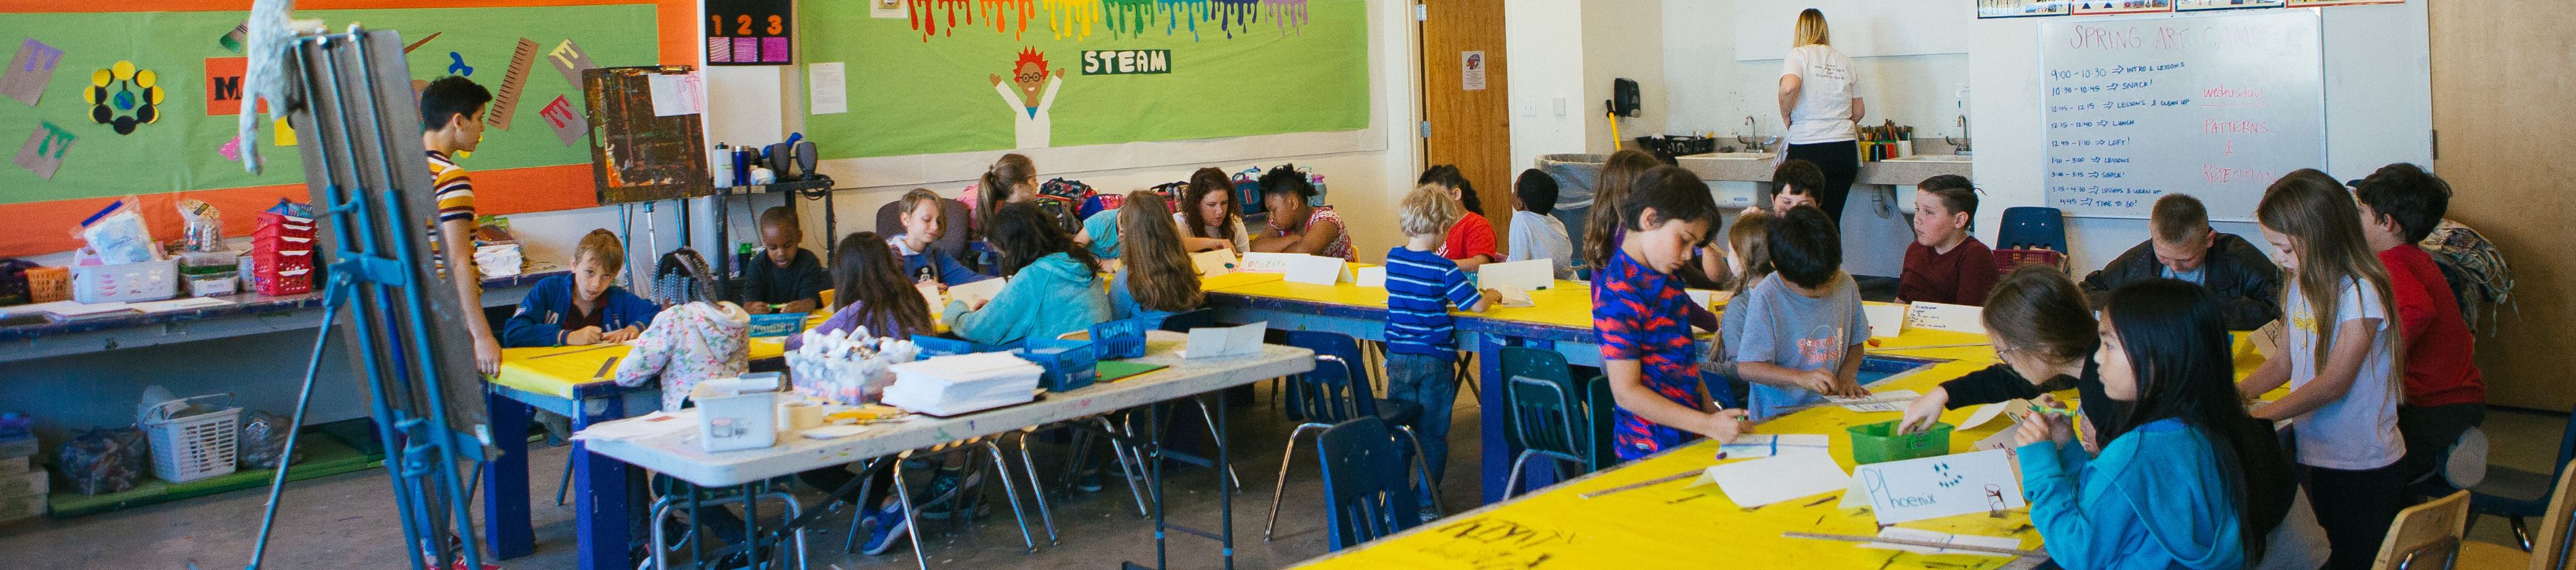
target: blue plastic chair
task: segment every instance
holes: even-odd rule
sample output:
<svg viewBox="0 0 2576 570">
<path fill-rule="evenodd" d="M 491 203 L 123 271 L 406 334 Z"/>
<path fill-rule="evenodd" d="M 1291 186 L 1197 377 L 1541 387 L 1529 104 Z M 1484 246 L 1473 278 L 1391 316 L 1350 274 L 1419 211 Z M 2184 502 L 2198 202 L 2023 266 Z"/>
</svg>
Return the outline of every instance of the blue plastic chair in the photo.
<svg viewBox="0 0 2576 570">
<path fill-rule="evenodd" d="M 2059 209 L 2050 207 L 2013 207 L 2005 210 L 2002 218 L 1995 249 L 2043 249 L 2062 252 L 2068 251 L 2067 235 L 2064 228 L 2063 215 Z"/>
<path fill-rule="evenodd" d="M 2524 519 L 2545 516 L 2557 479 L 2563 475 L 2569 462 L 2576 459 L 2576 417 L 2572 417 L 2563 429 L 2560 450 L 2553 472 L 2542 474 L 2490 463 L 2482 481 L 2470 489 L 2472 522 L 2478 514 L 2508 517 L 2522 549 L 2529 552 L 2533 543 Z M 2571 417 L 2576 415 L 2576 410 L 2571 410 Z"/>
<path fill-rule="evenodd" d="M 1529 461 L 1541 457 L 1556 460 L 1560 469 L 1571 467 L 1575 470 L 1561 475 L 1568 476 L 1587 472 L 1591 462 L 1585 457 L 1590 441 L 1588 423 L 1582 400 L 1582 388 L 1574 383 L 1563 355 L 1552 351 L 1526 347 L 1503 347 L 1500 353 L 1507 400 L 1510 404 L 1511 446 L 1520 450 L 1513 461 L 1503 488 L 1503 498 L 1509 498 L 1520 483 Z"/>
<path fill-rule="evenodd" d="M 1584 383 L 1584 397 L 1589 431 L 1587 457 L 1590 471 L 1599 471 L 1619 464 L 1614 435 L 1616 403 L 1606 376 L 1596 376 Z"/>
<path fill-rule="evenodd" d="M 1413 489 L 1405 474 L 1406 451 L 1398 445 L 1384 420 L 1373 417 L 1361 417 L 1326 429 L 1316 442 L 1323 465 L 1324 504 L 1330 528 L 1328 551 L 1337 551 L 1423 524 Z"/>
<path fill-rule="evenodd" d="M 1382 381 L 1372 368 L 1367 366 L 1359 342 L 1349 335 L 1323 331 L 1283 331 L 1283 340 L 1286 345 L 1309 350 L 1320 356 L 1332 356 L 1351 366 L 1351 376 L 1363 386 L 1382 386 Z M 1379 415 L 1399 425 L 1411 425 L 1421 412 L 1416 404 L 1401 400 L 1378 400 L 1364 404 L 1370 406 L 1359 412 L 1364 415 Z M 1348 418 L 1334 417 L 1318 419 L 1304 415 L 1305 411 L 1292 405 L 1285 410 L 1291 420 L 1320 421 L 1327 424 L 1339 422 Z M 1294 401 L 1303 397 L 1294 393 L 1301 385 L 1292 381 L 1285 386 L 1286 401 Z"/>
<path fill-rule="evenodd" d="M 1293 429 L 1284 448 L 1280 468 L 1274 483 L 1274 495 L 1264 532 L 1265 543 L 1273 538 L 1279 506 L 1283 500 L 1286 477 L 1298 439 L 1311 430 L 1325 430 L 1356 419 L 1375 419 L 1392 423 L 1419 449 L 1418 439 L 1414 441 L 1411 430 L 1402 426 L 1403 421 L 1380 412 L 1370 386 L 1356 379 L 1348 362 L 1336 356 L 1318 351 L 1314 370 L 1288 378 L 1291 383 L 1289 409 L 1300 413 L 1308 420 Z M 1428 481 L 1427 463 L 1420 470 Z"/>
</svg>

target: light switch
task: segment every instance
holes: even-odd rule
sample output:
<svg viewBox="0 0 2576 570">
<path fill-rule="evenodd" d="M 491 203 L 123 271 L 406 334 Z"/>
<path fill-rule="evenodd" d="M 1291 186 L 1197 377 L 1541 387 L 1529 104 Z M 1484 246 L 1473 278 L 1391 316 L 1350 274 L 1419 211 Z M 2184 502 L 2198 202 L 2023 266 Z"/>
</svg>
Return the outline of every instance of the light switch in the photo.
<svg viewBox="0 0 2576 570">
<path fill-rule="evenodd" d="M 1568 99 L 1561 97 L 1556 97 L 1552 99 L 1554 115 L 1560 117 L 1568 115 Z"/>
<path fill-rule="evenodd" d="M 1535 104 L 1527 101 L 1519 102 L 1517 111 L 1520 116 L 1529 117 L 1535 117 L 1537 112 Z"/>
</svg>

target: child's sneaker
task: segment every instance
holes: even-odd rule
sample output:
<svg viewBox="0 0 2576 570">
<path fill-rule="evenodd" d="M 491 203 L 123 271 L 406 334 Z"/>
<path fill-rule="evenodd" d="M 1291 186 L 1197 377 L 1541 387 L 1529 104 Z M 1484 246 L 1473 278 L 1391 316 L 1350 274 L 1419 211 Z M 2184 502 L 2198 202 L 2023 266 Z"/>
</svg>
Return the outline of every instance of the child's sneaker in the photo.
<svg viewBox="0 0 2576 570">
<path fill-rule="evenodd" d="M 940 469 L 931 481 L 924 495 L 930 498 L 919 503 L 920 512 L 916 516 L 931 520 L 947 520 L 958 510 L 981 507 L 975 504 L 973 491 L 979 487 L 984 475 L 979 471 L 969 472 L 963 468 L 955 469 Z M 976 511 L 980 514 L 986 511 Z"/>
<path fill-rule="evenodd" d="M 890 551 L 895 544 L 905 539 L 910 529 L 909 524 L 904 518 L 901 504 L 890 504 L 885 508 L 868 515 L 875 524 L 861 552 L 870 555 L 880 555 Z"/>
<path fill-rule="evenodd" d="M 1077 474 L 1075 486 L 1079 491 L 1086 493 L 1095 493 L 1103 490 L 1104 486 L 1101 472 L 1096 466 L 1085 470 Z"/>
</svg>

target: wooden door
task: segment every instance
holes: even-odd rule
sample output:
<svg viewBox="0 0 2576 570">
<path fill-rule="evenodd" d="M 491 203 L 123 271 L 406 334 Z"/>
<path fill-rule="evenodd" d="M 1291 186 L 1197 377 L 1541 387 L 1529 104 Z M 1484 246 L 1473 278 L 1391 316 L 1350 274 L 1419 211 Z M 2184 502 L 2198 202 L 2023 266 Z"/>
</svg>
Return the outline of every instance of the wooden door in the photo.
<svg viewBox="0 0 2576 570">
<path fill-rule="evenodd" d="M 2495 243 L 2515 272 L 2514 305 L 2493 318 L 2498 335 L 2477 334 L 2477 354 L 2492 404 L 2546 410 L 2568 410 L 2576 401 L 2576 384 L 2566 372 L 2572 362 L 2563 344 L 2576 335 L 2576 254 L 2570 254 L 2567 224 L 2576 214 L 2567 185 L 2576 180 L 2576 164 L 2558 142 L 2576 130 L 2576 114 L 2561 113 L 2568 93 L 2576 92 L 2576 57 L 2565 47 L 2576 43 L 2576 31 L 2557 19 L 2531 16 L 2565 11 L 2563 0 L 2491 0 L 2472 2 L 2430 2 L 2430 51 L 2436 171 L 2455 188 L 2448 216 L 2477 230 Z"/>
<path fill-rule="evenodd" d="M 1500 0 L 1428 0 L 1419 8 L 1422 69 L 1425 165 L 1455 164 L 1476 189 L 1484 215 L 1493 227 L 1499 246 L 1507 251 L 1511 244 L 1499 242 L 1508 236 L 1507 225 L 1511 217 L 1511 183 L 1517 172 L 1510 162 L 1510 142 L 1504 47 L 1504 2 Z M 1481 72 L 1469 68 L 1471 63 L 1482 68 Z"/>
</svg>

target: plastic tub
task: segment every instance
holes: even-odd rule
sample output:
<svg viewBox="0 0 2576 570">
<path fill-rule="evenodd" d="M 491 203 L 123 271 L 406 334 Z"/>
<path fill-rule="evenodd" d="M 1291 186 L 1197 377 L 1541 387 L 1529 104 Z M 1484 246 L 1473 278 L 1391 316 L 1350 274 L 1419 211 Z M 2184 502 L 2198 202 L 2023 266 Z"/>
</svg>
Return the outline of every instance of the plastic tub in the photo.
<svg viewBox="0 0 2576 570">
<path fill-rule="evenodd" d="M 1052 393 L 1079 389 L 1093 384 L 1097 379 L 1098 353 L 1093 342 L 1040 339 L 1031 339 L 1024 347 L 1017 350 L 1018 355 L 1044 369 L 1039 385 Z"/>
<path fill-rule="evenodd" d="M 1146 353 L 1146 332 L 1159 325 L 1160 318 L 1144 318 L 1140 317 L 1103 323 L 1090 327 L 1090 338 L 1096 345 L 1098 359 L 1120 359 L 1141 357 Z"/>
<path fill-rule="evenodd" d="M 1944 455 L 1949 453 L 1951 436 L 1954 426 L 1944 423 L 1937 423 L 1925 430 L 1909 434 L 1896 434 L 1899 419 L 1885 422 L 1848 427 L 1852 446 L 1852 456 L 1855 464 L 1868 464 Z"/>
</svg>

